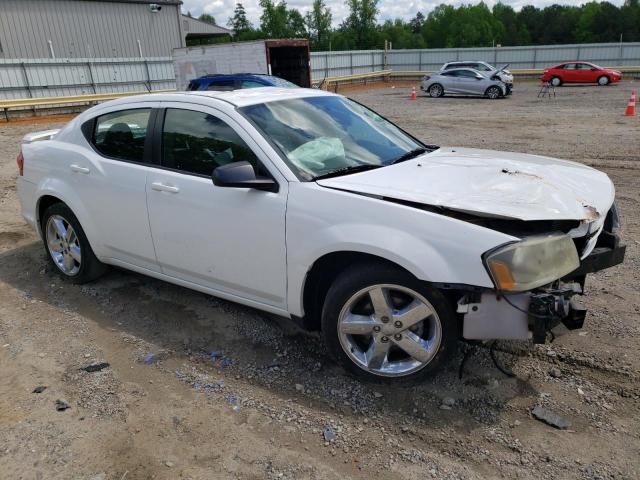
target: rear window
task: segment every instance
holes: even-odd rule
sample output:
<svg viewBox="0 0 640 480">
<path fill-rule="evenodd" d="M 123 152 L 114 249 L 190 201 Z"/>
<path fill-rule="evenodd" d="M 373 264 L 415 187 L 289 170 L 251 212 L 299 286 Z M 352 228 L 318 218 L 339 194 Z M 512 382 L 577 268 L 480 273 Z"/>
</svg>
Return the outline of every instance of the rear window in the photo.
<svg viewBox="0 0 640 480">
<path fill-rule="evenodd" d="M 151 109 L 131 109 L 110 113 L 97 117 L 92 138 L 92 143 L 99 152 L 107 157 L 136 162 L 143 162 L 144 148 Z"/>
<path fill-rule="evenodd" d="M 230 91 L 235 89 L 235 80 L 220 80 L 212 82 L 207 86 L 207 90 L 212 91 Z"/>
</svg>

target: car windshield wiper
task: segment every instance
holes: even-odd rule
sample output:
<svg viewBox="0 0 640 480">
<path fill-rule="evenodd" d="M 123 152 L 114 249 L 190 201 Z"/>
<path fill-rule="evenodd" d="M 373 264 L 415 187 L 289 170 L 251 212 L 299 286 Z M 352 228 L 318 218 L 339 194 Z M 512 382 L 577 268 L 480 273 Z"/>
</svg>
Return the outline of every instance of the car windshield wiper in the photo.
<svg viewBox="0 0 640 480">
<path fill-rule="evenodd" d="M 317 180 L 350 174 L 378 168 L 382 167 L 382 165 L 366 164 L 359 165 L 354 165 L 345 167 L 323 174 L 314 177 L 313 180 Z"/>
<path fill-rule="evenodd" d="M 427 152 L 427 149 L 425 148 L 420 147 L 409 151 L 405 153 L 393 161 L 391 164 L 395 164 L 414 158 Z"/>
</svg>

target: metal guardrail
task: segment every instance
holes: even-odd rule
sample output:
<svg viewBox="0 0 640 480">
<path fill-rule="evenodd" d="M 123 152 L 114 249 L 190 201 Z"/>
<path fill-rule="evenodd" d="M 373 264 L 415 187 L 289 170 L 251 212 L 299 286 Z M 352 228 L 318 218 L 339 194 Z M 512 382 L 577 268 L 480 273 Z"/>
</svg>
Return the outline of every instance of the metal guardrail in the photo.
<svg viewBox="0 0 640 480">
<path fill-rule="evenodd" d="M 145 91 L 137 91 L 117 93 L 80 95 L 75 96 L 31 98 L 6 100 L 0 99 L 0 107 L 4 112 L 6 120 L 9 121 L 8 111 L 13 108 L 32 107 L 32 108 L 56 105 L 60 105 L 90 103 L 94 103 L 111 100 L 128 96 L 152 93 L 159 93 L 175 91 L 174 89 L 166 89 L 164 90 L 156 90 L 151 92 Z"/>
</svg>

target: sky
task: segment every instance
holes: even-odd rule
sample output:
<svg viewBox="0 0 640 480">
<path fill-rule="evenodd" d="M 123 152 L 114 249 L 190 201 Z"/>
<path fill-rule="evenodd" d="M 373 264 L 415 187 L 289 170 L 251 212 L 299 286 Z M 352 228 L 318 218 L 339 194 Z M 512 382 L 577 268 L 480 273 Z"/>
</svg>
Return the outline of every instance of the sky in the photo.
<svg viewBox="0 0 640 480">
<path fill-rule="evenodd" d="M 477 0 L 456 0 L 452 1 L 436 0 L 380 0 L 378 21 L 383 21 L 387 19 L 401 18 L 405 20 L 411 19 L 419 11 L 426 15 L 436 6 L 442 3 L 457 5 L 464 3 L 477 3 Z M 205 12 L 213 15 L 219 25 L 226 25 L 228 18 L 232 16 L 234 7 L 237 0 L 183 0 L 183 13 L 190 12 L 196 17 Z M 503 4 L 511 5 L 514 9 L 519 10 L 522 6 L 532 4 L 540 8 L 554 3 L 566 5 L 580 5 L 588 0 L 502 0 Z M 348 9 L 344 0 L 325 0 L 326 4 L 332 9 L 334 27 L 339 25 L 348 13 Z M 244 7 L 251 22 L 257 27 L 261 11 L 257 0 L 240 0 Z M 304 15 L 310 8 L 313 0 L 287 0 L 288 7 L 297 9 Z M 498 1 L 495 0 L 484 0 L 490 8 Z M 608 0 L 617 5 L 621 5 L 624 0 Z"/>
</svg>

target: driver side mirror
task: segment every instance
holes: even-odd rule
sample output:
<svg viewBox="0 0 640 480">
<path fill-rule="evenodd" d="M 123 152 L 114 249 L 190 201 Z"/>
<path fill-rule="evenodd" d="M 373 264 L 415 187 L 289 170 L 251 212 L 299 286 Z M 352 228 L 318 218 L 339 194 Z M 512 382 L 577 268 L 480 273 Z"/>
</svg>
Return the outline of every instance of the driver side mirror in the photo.
<svg viewBox="0 0 640 480">
<path fill-rule="evenodd" d="M 215 168 L 212 174 L 212 180 L 215 185 L 221 187 L 244 188 L 250 188 L 265 191 L 278 192 L 278 184 L 272 178 L 266 177 L 260 177 L 256 176 L 253 166 L 247 161 L 238 161 Z"/>
</svg>

